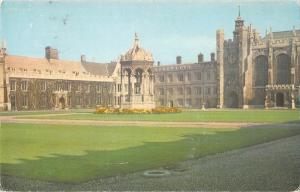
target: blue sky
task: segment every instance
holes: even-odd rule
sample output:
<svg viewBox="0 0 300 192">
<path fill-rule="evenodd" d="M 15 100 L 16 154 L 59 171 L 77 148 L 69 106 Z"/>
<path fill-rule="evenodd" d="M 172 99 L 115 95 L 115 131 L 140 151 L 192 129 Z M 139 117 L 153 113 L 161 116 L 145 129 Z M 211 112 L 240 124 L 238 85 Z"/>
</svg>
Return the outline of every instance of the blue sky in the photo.
<svg viewBox="0 0 300 192">
<path fill-rule="evenodd" d="M 292 30 L 293 26 L 300 29 L 300 7 L 296 0 L 242 0 L 238 1 L 230 0 L 190 0 L 186 1 L 176 0 L 129 0 L 75 1 L 45 1 L 38 0 L 26 1 L 4 0 L 1 9 L 1 38 L 5 39 L 8 53 L 14 55 L 23 55 L 35 57 L 44 57 L 44 47 L 49 45 L 59 49 L 61 59 L 74 60 L 79 60 L 81 54 L 85 54 L 88 61 L 107 62 L 117 59 L 120 54 L 124 54 L 132 45 L 135 31 L 138 33 L 142 47 L 152 52 L 155 60 L 165 64 L 174 63 L 176 55 L 181 55 L 184 62 L 196 62 L 198 53 L 203 52 L 205 59 L 209 59 L 209 53 L 215 51 L 215 37 L 216 29 L 224 28 L 226 38 L 231 38 L 235 19 L 238 12 L 238 4 L 241 8 L 241 15 L 247 24 L 251 24 L 265 36 L 265 30 L 272 26 L 272 31 Z"/>
</svg>

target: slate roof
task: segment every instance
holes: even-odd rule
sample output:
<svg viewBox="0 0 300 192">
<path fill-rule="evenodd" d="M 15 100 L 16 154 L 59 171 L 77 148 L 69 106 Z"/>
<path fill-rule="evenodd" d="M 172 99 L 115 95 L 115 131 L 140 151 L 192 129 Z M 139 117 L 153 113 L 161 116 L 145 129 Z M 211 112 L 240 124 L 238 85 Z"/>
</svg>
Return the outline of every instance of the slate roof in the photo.
<svg viewBox="0 0 300 192">
<path fill-rule="evenodd" d="M 75 72 L 82 74 L 88 74 L 102 76 L 108 76 L 112 74 L 116 66 L 115 62 L 108 63 L 104 63 L 86 62 L 82 63 L 78 61 L 59 60 L 55 59 L 51 59 L 49 60 L 45 58 L 35 58 L 23 56 L 5 55 L 5 62 L 6 68 L 15 68 L 15 70 L 25 69 L 28 71 L 32 71 L 34 70 L 43 72 L 51 70 L 53 72 L 62 72 L 67 74 L 71 74 Z"/>
</svg>

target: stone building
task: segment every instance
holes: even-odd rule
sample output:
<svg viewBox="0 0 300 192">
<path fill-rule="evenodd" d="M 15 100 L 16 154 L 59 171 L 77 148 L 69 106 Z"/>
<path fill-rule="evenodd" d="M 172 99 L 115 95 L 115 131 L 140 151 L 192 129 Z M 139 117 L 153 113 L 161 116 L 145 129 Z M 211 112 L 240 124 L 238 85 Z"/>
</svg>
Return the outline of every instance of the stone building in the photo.
<svg viewBox="0 0 300 192">
<path fill-rule="evenodd" d="M 216 35 L 217 49 L 217 57 L 219 78 L 220 96 L 219 104 L 220 108 L 227 107 L 253 108 L 256 107 L 266 108 L 277 107 L 282 107 L 295 108 L 299 103 L 300 48 L 300 30 L 295 30 L 276 32 L 269 31 L 265 37 L 261 37 L 257 31 L 251 26 L 246 26 L 239 13 L 235 21 L 235 28 L 233 32 L 233 39 L 224 40 L 224 30 L 218 30 Z"/>
<path fill-rule="evenodd" d="M 139 45 L 139 41 L 136 34 L 133 47 L 120 57 L 117 62 L 104 63 L 87 62 L 83 54 L 80 61 L 68 61 L 59 59 L 58 50 L 48 47 L 45 48 L 45 58 L 34 58 L 21 56 L 7 55 L 5 45 L 0 50 L 0 110 L 42 110 L 57 109 L 80 108 L 94 108 L 97 106 L 103 106 L 127 108 L 155 108 L 153 84 L 154 78 L 152 73 L 153 59 L 152 54 L 146 51 Z"/>
<path fill-rule="evenodd" d="M 218 97 L 218 88 L 217 63 L 215 60 L 215 54 L 211 53 L 211 61 L 204 61 L 203 53 L 198 55 L 198 63 L 187 63 L 183 64 L 181 56 L 177 56 L 176 60 L 176 64 L 166 65 L 161 65 L 158 62 L 158 66 L 153 67 L 153 71 L 155 75 L 155 96 L 156 106 L 182 107 L 189 108 L 213 108 L 217 107 Z"/>
<path fill-rule="evenodd" d="M 6 50 L 3 46 L 0 53 L 0 74 L 1 78 L 0 103 L 1 110 L 37 110 L 56 109 L 79 108 L 85 108 L 94 107 L 98 105 L 103 106 L 112 106 L 114 103 L 113 99 L 114 93 L 114 78 L 116 75 L 115 69 L 118 62 L 104 63 L 106 64 L 87 62 L 84 56 L 81 57 L 81 61 L 77 62 L 73 61 L 59 60 L 57 50 L 50 47 L 46 47 L 45 52 L 45 58 L 34 58 L 21 56 L 17 56 L 6 54 Z"/>
<path fill-rule="evenodd" d="M 299 89 L 300 79 L 300 30 L 295 30 L 276 32 L 269 31 L 264 38 L 251 26 L 246 26 L 239 13 L 235 21 L 235 28 L 233 32 L 233 39 L 224 39 L 224 30 L 218 30 L 216 36 L 216 58 L 212 52 L 210 61 L 203 61 L 203 55 L 199 53 L 197 63 L 187 63 L 183 64 L 180 55 L 176 59 L 176 64 L 164 65 L 153 66 L 154 60 L 151 53 L 141 48 L 137 34 L 132 47 L 115 62 L 107 63 L 98 63 L 86 61 L 85 56 L 82 54 L 80 61 L 68 61 L 59 59 L 58 51 L 50 47 L 45 47 L 45 58 L 36 58 L 8 55 L 4 45 L 0 50 L 0 110 L 32 110 L 78 108 L 93 108 L 97 106 L 108 106 L 126 108 L 153 108 L 157 106 L 164 106 L 194 108 L 229 108 L 233 107 L 248 108 L 259 107 L 263 108 L 282 107 L 295 108 L 300 105 L 300 93 Z"/>
</svg>

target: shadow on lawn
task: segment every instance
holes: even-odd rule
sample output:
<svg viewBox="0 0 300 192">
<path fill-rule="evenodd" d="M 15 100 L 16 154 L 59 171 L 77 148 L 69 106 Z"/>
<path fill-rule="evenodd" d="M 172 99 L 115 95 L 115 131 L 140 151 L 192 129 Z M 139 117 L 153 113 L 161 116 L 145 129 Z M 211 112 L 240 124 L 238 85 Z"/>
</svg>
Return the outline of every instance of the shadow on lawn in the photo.
<svg viewBox="0 0 300 192">
<path fill-rule="evenodd" d="M 106 177 L 119 175 L 143 170 L 168 166 L 173 166 L 185 160 L 192 159 L 214 154 L 267 142 L 269 141 L 300 134 L 300 129 L 295 126 L 284 129 L 278 128 L 271 125 L 265 125 L 270 129 L 254 126 L 244 129 L 240 129 L 233 131 L 216 131 L 210 130 L 206 132 L 215 134 L 207 134 L 187 135 L 181 140 L 170 142 L 148 142 L 141 146 L 109 151 L 86 151 L 85 155 L 78 155 L 50 154 L 54 157 L 46 157 L 42 156 L 35 160 L 31 160 L 21 159 L 21 162 L 17 164 L 2 163 L 0 168 L 3 175 L 10 175 L 32 179 L 42 180 L 54 182 L 73 183 L 77 183 L 86 181 L 96 177 Z M 1 184 L 5 187 L 5 183 Z"/>
</svg>

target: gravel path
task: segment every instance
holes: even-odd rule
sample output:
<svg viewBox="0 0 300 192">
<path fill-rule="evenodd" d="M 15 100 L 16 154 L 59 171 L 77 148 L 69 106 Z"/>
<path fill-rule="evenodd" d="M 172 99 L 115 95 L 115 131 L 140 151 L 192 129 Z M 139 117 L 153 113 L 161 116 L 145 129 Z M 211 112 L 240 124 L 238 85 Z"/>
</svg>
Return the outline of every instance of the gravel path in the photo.
<svg viewBox="0 0 300 192">
<path fill-rule="evenodd" d="M 138 172 L 126 175 L 107 178 L 99 178 L 87 182 L 74 185 L 59 183 L 51 183 L 25 179 L 9 176 L 2 176 L 2 186 L 4 189 L 33 191 L 40 190 L 46 191 L 53 190 L 99 191 L 105 190 L 112 191 L 175 191 L 225 190 L 236 191 L 234 190 L 250 191 L 291 191 L 296 189 L 300 183 L 300 135 L 295 136 L 251 147 L 206 157 L 196 160 L 190 160 L 170 169 L 171 174 L 167 176 L 158 178 L 152 178 L 144 177 L 142 172 Z"/>
<path fill-rule="evenodd" d="M 266 123 L 259 123 L 237 122 L 170 122 L 148 121 L 114 121 L 92 120 L 67 120 L 45 119 L 26 119 L 26 115 L 21 118 L 16 118 L 21 116 L 0 116 L 0 123 L 18 123 L 41 124 L 51 124 L 58 125 L 56 124 L 65 125 L 84 125 L 107 126 L 149 126 L 154 127 L 152 126 L 159 127 L 178 127 L 201 128 L 233 128 L 256 127 L 261 127 L 270 125 L 270 124 Z M 273 124 L 269 127 L 278 127 L 287 126 L 291 127 L 294 126 L 299 127 L 299 122 L 295 123 Z M 65 115 L 64 113 L 60 115 Z"/>
</svg>

